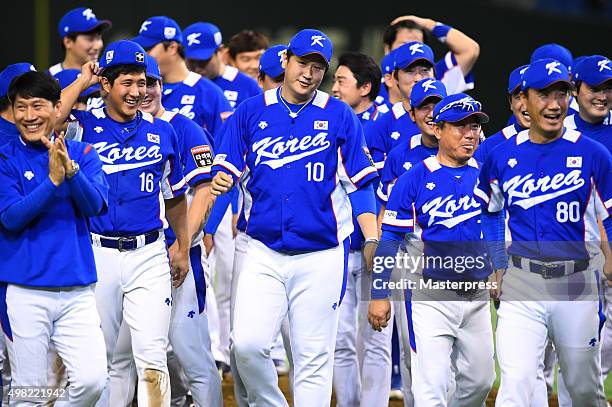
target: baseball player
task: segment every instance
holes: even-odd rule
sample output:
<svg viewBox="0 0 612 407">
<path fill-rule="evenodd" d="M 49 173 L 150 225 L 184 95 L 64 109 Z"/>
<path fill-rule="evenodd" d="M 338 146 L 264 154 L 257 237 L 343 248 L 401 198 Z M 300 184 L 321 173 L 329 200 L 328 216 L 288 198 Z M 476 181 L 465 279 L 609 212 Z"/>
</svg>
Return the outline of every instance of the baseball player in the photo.
<svg viewBox="0 0 612 407">
<path fill-rule="evenodd" d="M 529 115 L 520 97 L 521 87 L 521 79 L 524 72 L 528 69 L 528 65 L 523 65 L 513 70 L 509 76 L 508 83 L 508 100 L 513 119 L 511 124 L 509 124 L 501 130 L 487 137 L 479 146 L 474 156 L 479 162 L 484 163 L 493 149 L 506 140 L 510 139 L 520 132 L 529 128 Z"/>
<path fill-rule="evenodd" d="M 172 290 L 173 303 L 169 337 L 172 348 L 186 377 L 193 400 L 199 406 L 222 406 L 221 384 L 211 351 L 207 318 L 204 312 L 206 300 L 206 286 L 202 261 L 206 259 L 203 254 L 202 231 L 206 216 L 212 204 L 212 195 L 210 195 L 210 169 L 212 165 L 213 154 L 210 135 L 193 121 L 177 113 L 166 111 L 161 103 L 162 88 L 160 71 L 154 58 L 147 55 L 147 93 L 139 109 L 171 124 L 176 131 L 182 166 L 186 181 L 189 186 L 188 197 L 190 202 L 188 216 L 188 234 L 192 239 L 189 274 L 181 286 Z M 129 396 L 134 390 L 115 395 L 115 390 L 124 388 L 126 382 L 135 385 L 129 380 L 130 366 L 132 357 L 131 346 L 128 335 L 128 342 L 123 344 L 122 356 L 123 360 L 118 361 L 118 343 L 111 373 L 111 405 L 129 405 Z M 168 228 L 165 233 L 170 252 L 177 250 L 176 237 L 172 229 Z"/>
<path fill-rule="evenodd" d="M 399 177 L 418 163 L 431 156 L 438 155 L 438 140 L 434 132 L 434 118 L 433 113 L 435 105 L 442 99 L 447 96 L 444 84 L 431 78 L 424 78 L 413 87 L 410 97 L 410 108 L 409 113 L 411 118 L 416 124 L 421 133 L 412 136 L 409 143 L 402 143 L 392 149 L 387 158 L 381 177 L 379 186 L 377 190 L 377 195 L 382 204 L 379 214 L 379 223 L 382 219 L 391 191 Z"/>
<path fill-rule="evenodd" d="M 612 114 L 610 110 L 610 102 L 612 95 L 612 64 L 608 58 L 600 55 L 579 58 L 581 60 L 573 65 L 573 80 L 575 87 L 573 95 L 578 107 L 578 112 L 570 114 L 564 119 L 564 126 L 569 129 L 575 129 L 584 135 L 601 143 L 610 151 L 612 151 Z M 601 373 L 604 380 L 612 368 L 612 335 L 610 324 L 606 323 L 602 333 Z M 558 386 L 557 390 L 560 407 L 573 406 L 563 378 L 563 372 L 559 369 L 558 376 Z M 611 319 L 612 309 L 610 302 L 611 290 L 606 281 L 601 281 L 604 294 L 604 310 L 607 322 Z M 606 260 L 606 267 L 609 263 L 612 254 L 605 243 L 601 247 Z M 604 230 L 600 227 L 603 242 L 608 240 Z"/>
<path fill-rule="evenodd" d="M 333 386 L 335 390 L 337 406 L 364 406 L 383 405 L 387 403 L 389 394 L 391 371 L 391 329 L 386 329 L 383 334 L 372 331 L 367 322 L 367 302 L 362 301 L 361 282 L 364 269 L 361 252 L 363 238 L 356 219 L 353 219 L 355 231 L 351 235 L 346 289 L 340 313 L 334 358 Z M 332 89 L 333 96 L 347 103 L 359 119 L 365 130 L 380 117 L 378 108 L 374 101 L 379 91 L 382 75 L 379 67 L 373 59 L 364 54 L 356 53 L 344 53 L 339 59 Z"/>
<path fill-rule="evenodd" d="M 406 290 L 406 305 L 409 321 L 411 355 L 412 390 L 416 406 L 483 406 L 495 378 L 492 331 L 488 289 L 484 282 L 492 271 L 486 247 L 482 240 L 479 218 L 481 210 L 474 197 L 474 188 L 478 180 L 479 164 L 471 157 L 478 146 L 481 123 L 488 123 L 488 116 L 481 111 L 479 102 L 462 93 L 444 97 L 433 110 L 434 132 L 439 144 L 438 154 L 416 164 L 399 178 L 390 196 L 383 219 L 381 245 L 377 251 L 377 256 L 389 256 L 392 261 L 406 232 L 412 239 L 419 238 L 424 244 L 424 251 L 412 254 L 413 248 L 408 248 L 408 253 L 416 259 L 423 258 L 422 274 L 409 274 L 410 280 L 418 284 Z M 369 319 L 374 329 L 385 327 L 390 315 L 389 286 L 385 287 L 393 265 L 389 262 L 383 275 L 373 277 L 372 300 L 369 307 Z M 447 396 L 451 362 L 455 375 L 456 388 L 449 401 Z M 436 259 L 444 258 L 444 264 Z"/>
<path fill-rule="evenodd" d="M 7 66 L 4 70 L 0 72 L 0 146 L 20 135 L 13 116 L 12 104 L 8 97 L 8 91 L 11 81 L 18 76 L 29 71 L 36 71 L 33 65 L 29 63 L 18 63 Z"/>
<path fill-rule="evenodd" d="M 133 351 L 138 377 L 138 401 L 140 405 L 169 405 L 170 396 L 166 356 L 172 299 L 171 282 L 176 288 L 181 285 L 189 269 L 189 250 L 192 240 L 188 234 L 185 186 L 175 131 L 170 124 L 138 110 L 146 94 L 145 57 L 143 48 L 131 41 L 124 40 L 111 43 L 104 52 L 99 73 L 93 63 L 85 64 L 77 81 L 62 92 L 62 114 L 57 123 L 62 123 L 68 116 L 82 127 L 82 139 L 92 144 L 100 155 L 106 177 L 110 186 L 108 214 L 90 218 L 91 237 L 100 278 L 96 287 L 96 298 L 105 338 L 109 368 L 113 358 L 120 324 L 124 319 L 130 329 Z M 79 94 L 98 80 L 105 94 L 105 108 L 88 112 L 70 111 Z M 163 230 L 169 222 L 178 240 L 178 250 L 167 252 Z M 99 403 L 102 407 L 108 405 L 109 386 L 107 385 Z"/>
<path fill-rule="evenodd" d="M 208 78 L 220 87 L 231 106 L 234 109 L 247 98 L 260 94 L 261 90 L 254 79 L 241 72 L 235 67 L 225 64 L 223 57 L 222 35 L 218 27 L 210 23 L 201 22 L 190 25 L 183 31 L 183 43 L 187 60 L 187 65 L 190 70 Z"/>
<path fill-rule="evenodd" d="M 269 356 L 271 341 L 276 335 L 285 316 L 289 316 L 292 353 L 294 364 L 294 404 L 313 406 L 329 404 L 331 396 L 331 381 L 338 316 L 346 285 L 346 261 L 354 211 L 367 242 L 376 240 L 373 189 L 368 185 L 376 176 L 376 171 L 367 158 L 361 127 L 357 118 L 347 105 L 318 90 L 332 54 L 332 44 L 328 37 L 318 30 L 307 29 L 299 32 L 291 39 L 285 58 L 285 78 L 282 86 L 245 101 L 228 121 L 213 167 L 213 193 L 225 193 L 248 170 L 249 178 L 245 186 L 245 211 L 247 240 L 245 257 L 250 260 L 243 265 L 236 287 L 233 332 L 233 343 L 238 370 L 247 390 L 250 405 L 288 405 L 277 385 L 276 371 Z M 350 204 L 347 193 L 357 194 Z"/>
<path fill-rule="evenodd" d="M 174 20 L 164 16 L 156 16 L 148 19 L 143 22 L 137 36 L 132 39 L 141 45 L 158 62 L 164 81 L 164 92 L 162 96 L 162 103 L 167 109 L 181 113 L 209 131 L 214 137 L 220 128 L 222 123 L 232 110 L 221 89 L 209 80 L 194 72 L 188 70 L 185 60 L 185 50 L 182 44 L 183 36 L 180 28 Z"/>
<path fill-rule="evenodd" d="M 112 23 L 108 20 L 98 20 L 91 8 L 80 7 L 70 10 L 62 17 L 58 25 L 58 31 L 64 52 L 64 60 L 50 67 L 48 71 L 53 76 L 65 69 L 79 69 L 87 62 L 97 62 L 104 45 L 102 37 L 103 33 L 112 27 Z"/>
<path fill-rule="evenodd" d="M 554 43 L 548 43 L 536 48 L 533 52 L 530 58 L 530 63 L 540 59 L 553 59 L 558 61 L 565 65 L 571 77 L 572 74 L 574 61 L 572 52 L 564 46 Z M 570 95 L 570 103 L 568 109 L 568 115 L 578 112 L 578 107 L 577 103 L 572 95 Z"/>
<path fill-rule="evenodd" d="M 412 136 L 419 133 L 419 129 L 407 113 L 410 109 L 409 100 L 413 86 L 420 80 L 424 78 L 434 78 L 433 52 L 429 46 L 419 42 L 410 42 L 401 46 L 394 51 L 395 59 L 393 75 L 397 83 L 398 88 L 403 100 L 393 105 L 390 113 L 384 115 L 366 130 L 367 144 L 377 169 L 382 170 L 386 156 L 402 139 L 408 139 Z"/>
<path fill-rule="evenodd" d="M 80 110 L 88 110 L 88 101 L 92 98 L 100 99 L 100 88 L 99 84 L 95 84 L 90 87 L 80 94 L 78 99 L 74 106 L 75 109 Z M 80 70 L 74 69 L 64 69 L 53 76 L 57 80 L 63 90 L 77 79 L 80 74 Z"/>
<path fill-rule="evenodd" d="M 49 75 L 38 72 L 26 72 L 13 81 L 8 92 L 16 125 L 21 134 L 0 148 L 0 177 L 3 187 L 0 193 L 0 249 L 4 255 L 0 261 L 0 306 L 2 327 L 6 337 L 12 376 L 8 402 L 13 406 L 37 405 L 66 392 L 55 405 L 93 405 L 99 398 L 107 379 L 104 339 L 95 303 L 94 286 L 97 280 L 96 266 L 89 236 L 88 220 L 106 212 L 109 188 L 102 171 L 102 165 L 95 150 L 88 144 L 65 139 L 53 132 L 56 119 L 60 112 L 60 86 Z M 56 388 L 44 395 L 27 392 L 31 386 L 48 386 L 48 353 L 52 343 L 66 366 L 69 388 Z"/>
<path fill-rule="evenodd" d="M 385 55 L 381 62 L 381 67 L 383 78 L 379 93 L 375 101 L 381 113 L 387 113 L 394 104 L 401 101 L 402 98 L 393 75 L 395 60 L 394 52 L 392 51 Z"/>
<path fill-rule="evenodd" d="M 282 64 L 283 55 L 287 49 L 286 45 L 274 45 L 266 50 L 262 55 L 260 59 L 259 73 L 257 78 L 258 84 L 264 91 L 281 86 L 284 79 L 284 71 Z"/>
<path fill-rule="evenodd" d="M 259 74 L 259 61 L 263 53 L 269 46 L 269 42 L 266 36 L 259 32 L 252 30 L 244 30 L 232 36 L 227 45 L 226 62 L 252 78 L 256 80 Z"/>
<path fill-rule="evenodd" d="M 496 335 L 497 352 L 501 373 L 501 384 L 496 401 L 497 406 L 524 406 L 530 404 L 536 381 L 536 372 L 548 338 L 552 339 L 572 402 L 577 406 L 606 406 L 599 366 L 599 331 L 602 321 L 599 300 L 600 249 L 596 243 L 600 239 L 596 219 L 600 216 L 607 231 L 611 230 L 609 213 L 612 185 L 610 178 L 612 156 L 604 147 L 578 132 L 562 127 L 567 112 L 571 86 L 567 69 L 562 63 L 549 58 L 532 62 L 523 75 L 521 86 L 521 99 L 530 116 L 530 127 L 496 148 L 484 164 L 475 193 L 483 203 L 483 231 L 488 241 L 502 242 L 504 234 L 503 210 L 507 211 L 507 223 L 513 240 L 507 251 L 510 258 L 507 272 L 498 266 L 502 261 L 494 259 L 498 282 L 503 277 Z M 502 253 L 493 256 L 506 258 L 502 244 Z"/>
<path fill-rule="evenodd" d="M 385 32 L 383 38 L 385 54 L 408 42 L 417 41 L 425 43 L 430 34 L 446 46 L 449 50 L 442 59 L 435 64 L 436 77 L 444 83 L 449 94 L 462 92 L 474 88 L 472 70 L 479 57 L 480 51 L 479 43 L 457 29 L 431 19 L 411 15 L 399 17 L 393 20 Z"/>
</svg>

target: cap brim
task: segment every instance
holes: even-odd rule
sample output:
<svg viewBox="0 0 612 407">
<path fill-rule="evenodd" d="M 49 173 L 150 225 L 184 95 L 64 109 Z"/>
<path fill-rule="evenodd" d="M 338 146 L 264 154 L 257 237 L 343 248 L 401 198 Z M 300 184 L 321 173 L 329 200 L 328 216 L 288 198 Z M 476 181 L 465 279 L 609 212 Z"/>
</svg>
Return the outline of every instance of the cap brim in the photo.
<svg viewBox="0 0 612 407">
<path fill-rule="evenodd" d="M 490 119 L 489 120 L 489 116 L 485 113 L 481 111 L 479 112 L 470 112 L 460 119 L 453 122 L 457 122 L 465 119 L 466 118 L 473 116 L 477 116 L 479 120 L 480 123 L 488 123 Z"/>
<path fill-rule="evenodd" d="M 147 78 L 153 78 L 157 80 L 162 80 L 162 77 L 156 74 L 150 73 L 151 72 L 146 72 L 145 74 Z"/>
<path fill-rule="evenodd" d="M 407 64 L 405 66 L 401 66 L 397 65 L 394 67 L 397 69 L 406 69 L 417 62 L 424 61 L 426 62 L 433 67 L 435 72 L 435 65 L 433 62 L 426 58 L 422 57 L 419 57 L 412 60 Z"/>
<path fill-rule="evenodd" d="M 316 51 L 309 51 L 301 53 L 298 53 L 293 50 L 292 49 L 293 54 L 299 57 L 304 57 L 310 55 L 319 55 L 324 60 L 325 64 L 329 67 L 329 61 L 328 61 L 323 53 Z"/>
<path fill-rule="evenodd" d="M 430 94 L 425 96 L 425 97 L 418 101 L 416 105 L 412 105 L 415 107 L 419 107 L 423 105 L 425 101 L 426 101 L 431 98 L 439 98 L 441 101 L 444 97 L 445 96 L 435 93 L 434 94 Z"/>
<path fill-rule="evenodd" d="M 99 20 L 98 23 L 93 26 L 90 31 L 96 30 L 96 29 L 100 28 L 102 32 L 109 30 L 111 27 L 112 29 L 112 22 L 109 20 Z"/>
<path fill-rule="evenodd" d="M 536 86 L 530 85 L 532 86 L 521 87 L 522 91 L 530 88 L 532 89 L 539 90 L 545 89 L 559 83 L 564 83 L 568 85 L 568 87 L 572 88 L 573 84 L 572 83 L 569 79 L 567 80 L 560 79 L 553 81 L 542 86 Z"/>
<path fill-rule="evenodd" d="M 612 81 L 612 76 L 611 78 L 607 78 L 602 81 L 601 81 L 598 83 L 594 83 L 590 82 L 587 80 L 583 80 L 581 81 L 592 87 L 598 87 L 602 85 L 607 82 Z"/>
<path fill-rule="evenodd" d="M 197 60 L 208 60 L 211 58 L 218 48 L 202 48 L 204 49 L 185 50 L 185 54 L 186 58 Z"/>
<path fill-rule="evenodd" d="M 275 78 L 281 75 L 285 71 L 280 67 L 275 67 L 263 68 L 263 67 L 259 70 L 262 72 L 266 75 L 272 78 Z"/>
<path fill-rule="evenodd" d="M 145 50 L 149 49 L 153 47 L 159 43 L 163 41 L 161 40 L 155 39 L 148 37 L 140 35 L 135 37 L 134 37 L 130 40 L 134 42 L 135 42 L 142 46 Z"/>
</svg>

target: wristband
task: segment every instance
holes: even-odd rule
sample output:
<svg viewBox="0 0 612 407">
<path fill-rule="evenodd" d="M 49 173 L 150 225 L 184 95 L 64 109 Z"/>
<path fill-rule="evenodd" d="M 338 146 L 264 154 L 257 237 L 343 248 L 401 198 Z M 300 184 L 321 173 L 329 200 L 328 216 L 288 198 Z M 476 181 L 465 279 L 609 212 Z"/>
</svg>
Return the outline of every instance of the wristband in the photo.
<svg viewBox="0 0 612 407">
<path fill-rule="evenodd" d="M 449 26 L 439 22 L 436 22 L 434 29 L 433 28 L 432 33 L 440 42 L 445 43 L 448 32 L 453 28 Z"/>
</svg>

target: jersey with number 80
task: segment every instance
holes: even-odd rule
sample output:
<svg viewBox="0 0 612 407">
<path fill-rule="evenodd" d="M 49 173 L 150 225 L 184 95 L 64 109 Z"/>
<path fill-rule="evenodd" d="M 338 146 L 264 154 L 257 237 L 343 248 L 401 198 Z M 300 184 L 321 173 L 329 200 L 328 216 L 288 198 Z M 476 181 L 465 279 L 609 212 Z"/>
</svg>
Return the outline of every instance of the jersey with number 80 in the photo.
<svg viewBox="0 0 612 407">
<path fill-rule="evenodd" d="M 235 182 L 247 171 L 249 176 L 244 186 L 244 214 L 247 224 L 246 233 L 277 251 L 293 252 L 321 250 L 337 246 L 353 231 L 352 212 L 346 195 L 365 185 L 376 177 L 376 171 L 366 153 L 363 132 L 358 119 L 346 104 L 318 91 L 312 101 L 293 119 L 280 97 L 278 88 L 244 101 L 225 124 L 213 165 L 213 174 L 221 170 L 233 176 Z M 294 112 L 301 108 L 293 106 Z"/>
<path fill-rule="evenodd" d="M 174 129 L 170 124 L 147 113 L 138 112 L 135 123 L 119 123 L 109 118 L 104 109 L 95 109 L 90 112 L 72 110 L 70 120 L 77 120 L 83 129 L 82 141 L 92 144 L 98 153 L 109 187 L 108 212 L 90 219 L 91 232 L 107 236 L 134 236 L 166 227 L 164 199 L 170 199 L 184 193 L 186 188 L 180 163 L 177 139 Z"/>
<path fill-rule="evenodd" d="M 475 193 L 484 203 L 489 212 L 497 212 L 505 208 L 509 214 L 508 225 L 513 242 L 508 251 L 512 255 L 545 260 L 577 260 L 588 259 L 589 251 L 585 242 L 595 242 L 600 240 L 596 217 L 605 219 L 609 216 L 612 205 L 612 156 L 602 145 L 583 136 L 577 131 L 565 129 L 563 136 L 554 142 L 543 144 L 532 143 L 526 130 L 495 148 L 483 166 Z"/>
</svg>

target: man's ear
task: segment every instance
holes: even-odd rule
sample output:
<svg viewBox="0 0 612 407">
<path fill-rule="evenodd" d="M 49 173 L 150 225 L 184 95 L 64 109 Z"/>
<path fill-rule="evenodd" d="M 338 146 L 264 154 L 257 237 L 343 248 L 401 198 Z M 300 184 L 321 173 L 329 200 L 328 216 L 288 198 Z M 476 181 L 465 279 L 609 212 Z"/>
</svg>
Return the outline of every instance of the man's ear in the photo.
<svg viewBox="0 0 612 407">
<path fill-rule="evenodd" d="M 287 66 L 288 62 L 288 59 L 286 51 L 284 52 L 283 52 L 281 57 L 282 59 L 281 65 L 282 65 L 283 70 L 285 70 Z"/>
<path fill-rule="evenodd" d="M 102 89 L 107 95 L 111 92 L 112 86 L 107 77 L 101 76 L 100 79 L 100 84 Z"/>
<path fill-rule="evenodd" d="M 360 90 L 360 95 L 361 97 L 365 97 L 368 96 L 372 89 L 372 85 L 370 82 L 366 82 L 359 88 Z"/>
<path fill-rule="evenodd" d="M 441 132 L 442 130 L 438 123 L 434 123 L 433 130 L 435 136 L 438 141 L 440 141 L 441 137 Z"/>
</svg>

